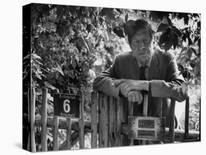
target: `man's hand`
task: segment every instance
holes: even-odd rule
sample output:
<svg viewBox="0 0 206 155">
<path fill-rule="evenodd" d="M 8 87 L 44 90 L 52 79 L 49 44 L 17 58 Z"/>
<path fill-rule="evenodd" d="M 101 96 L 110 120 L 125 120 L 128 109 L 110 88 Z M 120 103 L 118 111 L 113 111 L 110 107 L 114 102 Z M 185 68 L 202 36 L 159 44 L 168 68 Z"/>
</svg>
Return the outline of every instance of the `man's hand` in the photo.
<svg viewBox="0 0 206 155">
<path fill-rule="evenodd" d="M 128 93 L 131 91 L 139 91 L 143 90 L 148 91 L 149 89 L 149 81 L 139 80 L 129 80 L 123 79 L 121 80 L 115 80 L 114 85 L 116 87 L 120 87 L 120 92 L 124 97 L 128 97 Z"/>
<path fill-rule="evenodd" d="M 131 91 L 128 93 L 128 97 L 127 97 L 129 102 L 138 102 L 136 103 L 141 104 L 143 99 L 143 97 L 140 91 Z"/>
</svg>

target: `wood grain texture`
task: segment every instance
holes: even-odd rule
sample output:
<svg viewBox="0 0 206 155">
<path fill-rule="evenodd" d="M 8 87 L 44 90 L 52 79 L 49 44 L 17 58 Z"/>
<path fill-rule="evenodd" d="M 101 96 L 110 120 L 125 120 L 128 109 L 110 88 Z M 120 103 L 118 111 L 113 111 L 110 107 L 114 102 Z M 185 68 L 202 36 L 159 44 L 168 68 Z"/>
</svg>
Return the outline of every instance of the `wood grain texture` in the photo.
<svg viewBox="0 0 206 155">
<path fill-rule="evenodd" d="M 42 123 L 41 125 L 42 129 L 41 133 L 41 137 L 42 151 L 47 151 L 47 99 L 48 89 L 46 88 L 44 88 L 42 92 L 43 92 L 42 104 L 41 113 L 42 117 L 41 118 L 41 123 Z"/>
<path fill-rule="evenodd" d="M 98 94 L 95 92 L 93 92 L 92 95 L 92 100 L 90 101 L 92 101 L 91 105 L 92 103 L 91 108 L 91 146 L 92 148 L 96 148 L 97 146 L 97 122 L 98 124 L 97 120 L 98 121 L 97 109 L 98 99 L 97 101 L 98 97 Z"/>
</svg>

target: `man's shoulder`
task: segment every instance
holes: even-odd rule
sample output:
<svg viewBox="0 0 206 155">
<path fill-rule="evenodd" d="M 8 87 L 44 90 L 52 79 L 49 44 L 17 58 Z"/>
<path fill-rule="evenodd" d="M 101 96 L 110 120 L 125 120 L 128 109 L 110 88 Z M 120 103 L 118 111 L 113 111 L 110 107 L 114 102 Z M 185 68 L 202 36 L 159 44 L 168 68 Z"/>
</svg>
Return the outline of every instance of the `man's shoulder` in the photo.
<svg viewBox="0 0 206 155">
<path fill-rule="evenodd" d="M 174 59 L 174 54 L 170 52 L 167 52 L 157 49 L 154 51 L 154 55 L 158 57 L 159 59 L 165 62 L 169 62 Z"/>
<path fill-rule="evenodd" d="M 117 61 L 118 60 L 126 60 L 131 58 L 132 57 L 132 53 L 130 52 L 124 52 L 119 54 L 116 56 Z"/>
</svg>

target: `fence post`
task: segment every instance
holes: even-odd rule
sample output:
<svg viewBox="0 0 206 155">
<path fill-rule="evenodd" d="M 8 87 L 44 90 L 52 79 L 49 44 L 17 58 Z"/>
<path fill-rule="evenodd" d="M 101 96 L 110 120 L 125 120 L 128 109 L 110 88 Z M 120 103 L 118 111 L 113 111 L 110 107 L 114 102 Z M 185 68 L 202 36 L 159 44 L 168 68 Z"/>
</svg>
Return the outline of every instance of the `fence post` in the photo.
<svg viewBox="0 0 206 155">
<path fill-rule="evenodd" d="M 123 105 L 120 99 L 121 98 L 117 98 L 116 100 L 115 98 L 116 110 L 116 139 L 115 146 L 121 146 L 122 142 L 121 144 L 122 138 L 121 131 L 122 127 L 121 129 L 122 121 L 122 116 L 123 118 L 122 113 L 123 115 L 122 111 L 122 107 Z"/>
<path fill-rule="evenodd" d="M 93 92 L 92 94 L 91 103 L 92 101 L 91 105 L 92 103 L 91 108 L 91 127 L 92 131 L 91 136 L 91 146 L 92 148 L 96 148 L 97 146 L 97 108 L 98 100 L 98 96 L 97 92 Z"/>
<path fill-rule="evenodd" d="M 132 102 L 128 102 L 128 112 L 129 116 L 132 116 L 133 114 L 133 103 Z M 130 140 L 130 145 L 133 145 L 134 143 L 134 139 L 132 137 Z"/>
<path fill-rule="evenodd" d="M 31 110 L 30 108 L 31 115 L 30 122 L 31 132 L 30 137 L 31 135 L 31 150 L 32 152 L 36 152 L 35 136 L 35 109 L 36 95 L 35 88 L 32 88 L 31 91 L 31 108 L 30 106 Z"/>
<path fill-rule="evenodd" d="M 84 97 L 84 93 L 81 89 L 81 99 L 80 103 L 81 101 L 80 106 L 80 115 L 79 126 L 80 130 L 79 134 L 80 138 L 79 141 L 80 149 L 84 148 L 84 104 L 85 100 Z"/>
<path fill-rule="evenodd" d="M 43 105 L 42 103 L 41 113 L 42 117 L 41 118 L 41 124 L 42 128 L 41 137 L 42 151 L 47 151 L 47 98 L 48 90 L 47 88 L 43 88 L 42 92 L 43 91 L 42 101 Z"/>
<path fill-rule="evenodd" d="M 185 133 L 184 138 L 187 138 L 189 133 L 189 97 L 186 98 L 185 107 Z"/>
<path fill-rule="evenodd" d="M 170 117 L 169 122 L 170 122 L 169 125 L 169 132 L 170 142 L 173 143 L 175 139 L 174 127 L 175 113 L 174 115 L 175 105 L 175 100 L 172 100 L 171 98 L 171 105 L 170 110 L 169 114 L 170 112 L 169 117 Z"/>
<path fill-rule="evenodd" d="M 100 108 L 100 117 L 99 121 L 100 125 L 99 130 L 100 131 L 99 136 L 100 140 L 99 141 L 99 146 L 102 147 L 107 147 L 108 145 L 108 109 L 107 96 L 106 96 L 103 94 L 100 95 L 101 97 L 100 101 L 101 100 L 99 108 Z"/>
<path fill-rule="evenodd" d="M 102 115 L 101 117 L 102 113 L 102 94 L 100 93 L 98 93 L 99 95 L 98 101 L 99 105 L 98 103 L 99 111 L 99 116 L 98 114 L 99 120 L 99 138 L 98 136 L 99 140 L 99 147 L 102 147 L 102 142 L 101 144 L 102 138 L 102 129 L 103 131 L 102 126 Z"/>
<path fill-rule="evenodd" d="M 59 120 L 57 116 L 54 116 L 54 123 L 53 136 L 53 150 L 58 150 L 59 146 L 58 139 L 58 132 Z"/>
<path fill-rule="evenodd" d="M 72 121 L 70 117 L 69 116 L 66 120 L 67 126 L 67 132 L 66 145 L 67 149 L 71 149 L 71 133 L 72 127 L 71 129 Z"/>
<path fill-rule="evenodd" d="M 115 102 L 114 104 L 115 99 L 112 97 L 110 97 L 109 100 L 109 145 L 110 147 L 115 145 L 115 122 L 116 124 L 115 119 Z"/>
<path fill-rule="evenodd" d="M 144 101 L 143 108 L 143 116 L 147 116 L 148 114 L 148 96 L 149 95 L 145 94 L 144 94 L 143 98 L 144 96 L 143 101 Z"/>
<path fill-rule="evenodd" d="M 103 130 L 104 136 L 103 134 L 104 138 L 103 136 L 104 142 L 104 147 L 108 147 L 108 137 L 109 139 L 108 132 L 109 127 L 108 120 L 108 101 L 109 97 L 105 95 L 104 94 L 103 103 L 103 120 L 104 118 L 103 124 L 104 122 L 103 126 Z"/>
<path fill-rule="evenodd" d="M 144 117 L 148 116 L 148 94 L 144 94 L 143 99 L 143 103 L 144 101 L 143 106 L 143 116 L 146 116 Z M 146 140 L 142 140 L 142 144 L 144 145 L 148 142 Z"/>
</svg>

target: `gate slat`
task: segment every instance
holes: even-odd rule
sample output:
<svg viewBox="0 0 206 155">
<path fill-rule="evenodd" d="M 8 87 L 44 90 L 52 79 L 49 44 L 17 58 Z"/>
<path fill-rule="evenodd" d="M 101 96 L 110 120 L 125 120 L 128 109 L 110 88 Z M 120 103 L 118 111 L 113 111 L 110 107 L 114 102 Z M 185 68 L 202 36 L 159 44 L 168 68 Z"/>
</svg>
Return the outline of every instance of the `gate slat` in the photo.
<svg viewBox="0 0 206 155">
<path fill-rule="evenodd" d="M 85 102 L 84 98 L 84 94 L 82 94 L 81 97 L 80 112 L 80 118 L 79 122 L 80 134 L 79 132 L 80 136 L 79 145 L 80 145 L 80 149 L 83 149 L 84 147 L 84 102 Z"/>
<path fill-rule="evenodd" d="M 53 145 L 53 150 L 58 150 L 59 148 L 58 136 L 58 132 L 59 120 L 57 116 L 54 116 L 54 123 L 53 136 L 53 143 L 54 147 Z"/>
<path fill-rule="evenodd" d="M 31 103 L 31 108 L 30 106 L 31 110 L 30 108 L 31 115 L 30 122 L 31 132 L 30 137 L 31 135 L 31 150 L 32 152 L 36 152 L 35 136 L 35 109 L 36 95 L 35 88 L 32 88 L 31 93 L 31 100 L 32 98 Z"/>
<path fill-rule="evenodd" d="M 116 99 L 117 115 L 117 128 L 116 132 L 117 132 L 116 142 L 116 146 L 121 146 L 122 137 L 121 132 L 122 116 L 123 118 L 122 113 L 123 115 L 122 111 L 123 107 L 121 106 L 123 106 L 121 101 L 118 97 L 118 99 Z"/>
<path fill-rule="evenodd" d="M 98 94 L 95 92 L 93 92 L 92 94 L 91 105 L 92 103 L 91 108 L 91 127 L 92 131 L 91 136 L 91 146 L 92 148 L 96 148 L 97 146 L 97 109 L 98 99 L 97 101 L 98 97 Z"/>
<path fill-rule="evenodd" d="M 47 99 L 48 89 L 46 88 L 44 88 L 43 91 L 42 104 L 43 102 L 42 106 L 41 111 L 42 118 L 41 116 L 42 121 L 41 119 L 42 123 L 41 126 L 42 126 L 41 141 L 42 147 L 42 151 L 47 151 Z"/>
<path fill-rule="evenodd" d="M 114 114 L 115 109 L 113 108 L 115 108 L 114 105 L 114 101 L 113 97 L 110 97 L 109 100 L 109 145 L 110 147 L 115 145 L 114 132 L 115 117 Z"/>
<path fill-rule="evenodd" d="M 134 103 L 130 102 L 128 104 L 128 110 L 129 116 L 132 116 L 133 114 L 133 104 Z M 130 141 L 130 145 L 133 145 L 134 143 L 134 139 L 131 138 Z"/>
<path fill-rule="evenodd" d="M 107 147 L 108 145 L 108 109 L 107 96 L 106 96 L 102 94 L 101 93 L 100 112 L 100 118 L 99 123 L 100 121 L 100 126 L 99 131 L 100 129 L 100 136 L 99 134 L 100 140 L 99 142 L 100 146 L 101 147 Z"/>
<path fill-rule="evenodd" d="M 67 149 L 71 149 L 71 133 L 72 127 L 71 129 L 72 123 L 72 121 L 70 117 L 68 117 L 66 122 L 67 124 L 67 134 L 66 143 L 66 147 Z"/>
<path fill-rule="evenodd" d="M 109 130 L 108 117 L 108 101 L 109 97 L 105 95 L 104 94 L 103 106 L 104 104 L 103 109 L 104 107 L 103 113 L 104 125 L 103 123 L 104 139 L 103 137 L 104 141 L 104 147 L 108 147 L 108 136 L 109 138 L 108 134 Z"/>
<path fill-rule="evenodd" d="M 103 131 L 102 126 L 103 126 L 102 123 L 102 103 L 103 99 L 102 101 L 103 98 L 101 93 L 99 93 L 99 100 L 98 98 L 99 102 L 98 101 L 99 105 L 99 146 L 100 148 L 103 147 L 102 142 L 102 134 L 103 136 L 102 131 L 103 133 L 102 129 Z"/>
<path fill-rule="evenodd" d="M 169 111 L 170 115 L 169 113 L 170 117 L 169 115 L 170 119 L 169 122 L 170 120 L 169 128 L 170 142 L 173 143 L 175 138 L 174 127 L 175 113 L 174 115 L 175 105 L 175 100 L 172 100 L 171 98 L 171 102 L 170 113 Z"/>
<path fill-rule="evenodd" d="M 189 133 L 189 97 L 187 97 L 185 104 L 185 138 L 187 138 Z"/>
</svg>

